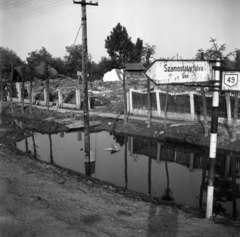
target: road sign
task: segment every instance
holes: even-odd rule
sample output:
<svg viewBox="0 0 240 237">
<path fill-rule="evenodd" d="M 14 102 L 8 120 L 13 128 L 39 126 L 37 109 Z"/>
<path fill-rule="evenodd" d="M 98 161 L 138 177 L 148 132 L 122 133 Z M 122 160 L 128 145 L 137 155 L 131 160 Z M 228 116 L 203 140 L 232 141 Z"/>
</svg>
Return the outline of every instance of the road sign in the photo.
<svg viewBox="0 0 240 237">
<path fill-rule="evenodd" d="M 152 65 L 146 72 L 147 76 L 151 79 L 157 84 L 182 84 L 198 82 L 208 82 L 213 80 L 213 67 L 215 62 L 210 61 L 190 60 L 156 60 Z"/>
<path fill-rule="evenodd" d="M 240 71 L 223 71 L 222 74 L 222 90 L 227 91 L 240 91 Z"/>
</svg>

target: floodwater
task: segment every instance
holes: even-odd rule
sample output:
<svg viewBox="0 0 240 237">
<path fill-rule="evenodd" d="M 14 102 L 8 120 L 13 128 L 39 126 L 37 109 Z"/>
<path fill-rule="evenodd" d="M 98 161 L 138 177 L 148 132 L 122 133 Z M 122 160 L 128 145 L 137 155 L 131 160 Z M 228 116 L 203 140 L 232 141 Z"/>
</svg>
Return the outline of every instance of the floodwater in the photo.
<svg viewBox="0 0 240 237">
<path fill-rule="evenodd" d="M 44 134 L 33 132 L 31 136 L 21 141 L 16 144 L 18 148 L 36 155 L 38 159 L 58 165 L 90 176 L 139 193 L 151 195 L 155 198 L 174 201 L 175 203 L 196 208 L 204 208 L 206 201 L 207 182 L 208 174 L 208 152 L 197 148 L 190 149 L 168 143 L 161 143 L 155 140 L 145 139 L 137 137 L 125 136 L 121 136 L 104 131 L 90 134 L 91 154 L 90 162 L 85 160 L 84 151 L 84 134 L 82 130 L 73 132 L 54 134 Z M 240 155 L 217 153 L 215 172 L 215 199 L 214 204 L 219 212 L 225 212 L 233 215 L 240 212 Z M 117 146 L 120 150 L 116 152 L 104 150 L 113 146 Z"/>
</svg>

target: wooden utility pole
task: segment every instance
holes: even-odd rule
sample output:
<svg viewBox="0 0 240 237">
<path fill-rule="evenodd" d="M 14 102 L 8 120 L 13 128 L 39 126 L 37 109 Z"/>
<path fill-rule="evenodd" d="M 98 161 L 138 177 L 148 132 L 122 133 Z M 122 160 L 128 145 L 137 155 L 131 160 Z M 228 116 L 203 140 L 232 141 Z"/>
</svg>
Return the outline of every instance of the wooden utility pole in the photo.
<svg viewBox="0 0 240 237">
<path fill-rule="evenodd" d="M 25 97 L 24 90 L 25 85 L 24 87 L 24 81 L 25 81 L 27 76 L 26 67 L 24 65 L 20 68 L 22 69 L 22 73 L 21 78 L 22 76 L 21 80 L 22 78 L 21 94 L 22 94 L 21 98 L 22 110 L 22 114 L 24 114 L 24 95 Z"/>
<path fill-rule="evenodd" d="M 90 161 L 90 142 L 89 123 L 89 115 L 88 96 L 88 92 L 87 71 L 87 24 L 86 5 L 90 5 L 97 6 L 99 2 L 95 1 L 93 1 L 87 2 L 86 0 L 82 0 L 80 1 L 73 1 L 75 5 L 76 4 L 81 4 L 82 14 L 82 75 L 83 95 L 83 112 L 84 124 L 85 144 L 85 157 L 86 161 Z"/>
<path fill-rule="evenodd" d="M 11 79 L 10 84 L 10 98 L 11 112 L 13 115 L 13 69 L 14 71 L 13 65 L 13 61 L 11 64 L 11 77 L 10 81 Z"/>
<path fill-rule="evenodd" d="M 124 123 L 126 124 L 128 121 L 127 111 L 127 107 L 126 92 L 126 71 L 124 67 L 123 70 L 123 93 L 124 109 Z"/>
<path fill-rule="evenodd" d="M 151 106 L 151 102 L 150 87 L 150 80 L 147 76 L 147 96 L 148 100 L 147 98 L 148 104 L 148 109 L 147 124 L 147 128 L 150 128 L 151 126 L 151 113 L 152 115 Z"/>
<path fill-rule="evenodd" d="M 3 85 L 2 70 L 2 66 L 0 61 L 0 80 L 1 86 L 0 84 L 1 90 L 1 99 L 0 104 L 1 102 L 0 109 L 0 114 L 2 114 L 3 110 Z"/>
<path fill-rule="evenodd" d="M 165 102 L 164 117 L 164 128 L 166 131 L 167 127 L 167 123 L 166 125 L 167 120 L 167 116 L 168 102 L 169 89 L 169 85 L 167 84 L 166 98 Z"/>
<path fill-rule="evenodd" d="M 47 111 L 49 114 L 49 73 L 48 69 L 49 71 L 47 60 L 45 63 L 45 79 L 46 93 L 46 101 Z"/>
</svg>

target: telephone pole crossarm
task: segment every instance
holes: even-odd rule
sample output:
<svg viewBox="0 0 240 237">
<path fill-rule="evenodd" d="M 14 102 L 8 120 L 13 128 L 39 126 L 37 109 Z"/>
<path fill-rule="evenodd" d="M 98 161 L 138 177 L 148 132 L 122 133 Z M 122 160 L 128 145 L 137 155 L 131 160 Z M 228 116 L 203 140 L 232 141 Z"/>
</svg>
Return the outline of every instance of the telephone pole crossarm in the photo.
<svg viewBox="0 0 240 237">
<path fill-rule="evenodd" d="M 75 1 L 73 0 L 73 3 L 76 4 L 87 5 L 98 6 L 98 1 L 89 1 L 87 2 L 83 0 L 81 1 Z"/>
</svg>

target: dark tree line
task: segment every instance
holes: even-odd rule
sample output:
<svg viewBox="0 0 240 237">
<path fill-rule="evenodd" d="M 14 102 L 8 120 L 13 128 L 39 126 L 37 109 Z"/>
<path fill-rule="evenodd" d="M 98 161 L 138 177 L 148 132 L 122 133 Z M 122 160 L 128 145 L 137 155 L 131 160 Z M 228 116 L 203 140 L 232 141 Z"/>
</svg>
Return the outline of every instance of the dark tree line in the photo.
<svg viewBox="0 0 240 237">
<path fill-rule="evenodd" d="M 100 61 L 97 63 L 91 60 L 91 56 L 89 53 L 88 57 L 87 70 L 91 81 L 100 80 L 106 72 L 111 70 L 114 68 L 121 69 L 125 63 L 131 63 L 142 62 L 147 69 L 153 61 L 153 56 L 155 53 L 155 46 L 148 43 L 144 43 L 142 39 L 138 38 L 134 44 L 125 27 L 118 23 L 106 38 L 105 43 L 105 47 L 109 56 L 107 57 L 102 57 Z M 8 48 L 0 47 L 2 72 L 3 78 L 10 78 L 11 74 L 11 68 L 21 66 L 30 67 L 34 67 L 39 65 L 45 63 L 56 70 L 58 74 L 62 74 L 73 78 L 77 78 L 77 71 L 82 71 L 82 46 L 79 44 L 77 45 L 66 46 L 66 55 L 62 58 L 58 57 L 54 57 L 49 53 L 45 47 L 28 53 L 28 56 L 26 62 L 22 61 L 18 55 Z M 223 67 L 230 69 L 240 69 L 240 50 L 238 49 L 230 53 L 226 53 L 226 44 L 219 45 L 216 40 L 211 38 L 210 40 L 211 46 L 205 50 L 200 48 L 197 52 L 195 58 L 200 59 L 202 54 L 205 59 L 214 59 L 219 58 L 223 60 Z M 16 72 L 13 76 L 19 76 Z"/>
</svg>

